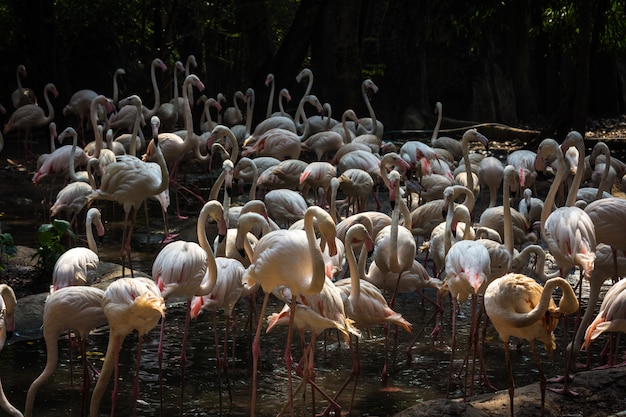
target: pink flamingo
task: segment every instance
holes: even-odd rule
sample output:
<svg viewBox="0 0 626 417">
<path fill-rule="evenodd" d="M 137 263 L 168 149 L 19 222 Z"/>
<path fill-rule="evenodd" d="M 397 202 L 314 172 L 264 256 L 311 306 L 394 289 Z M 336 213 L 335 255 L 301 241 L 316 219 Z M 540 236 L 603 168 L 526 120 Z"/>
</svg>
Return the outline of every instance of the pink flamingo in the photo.
<svg viewBox="0 0 626 417">
<path fill-rule="evenodd" d="M 5 284 L 0 284 L 0 309 L 3 313 L 0 317 L 0 350 L 2 350 L 4 346 L 8 332 L 14 332 L 15 320 L 14 315 L 17 302 L 15 295 L 11 287 Z M 0 383 L 0 408 L 13 417 L 23 417 L 22 413 L 18 410 L 8 401 Z"/>
<path fill-rule="evenodd" d="M 244 280 L 252 284 L 259 283 L 263 289 L 265 295 L 252 348 L 253 354 L 253 380 L 251 406 L 251 416 L 255 416 L 258 361 L 260 354 L 260 335 L 262 327 L 262 323 L 271 291 L 280 286 L 285 286 L 289 288 L 292 294 L 291 306 L 293 312 L 296 304 L 296 296 L 316 294 L 321 291 L 324 285 L 326 274 L 326 269 L 322 252 L 316 241 L 313 226 L 313 220 L 317 219 L 318 228 L 330 250 L 332 257 L 336 254 L 335 242 L 336 232 L 334 223 L 330 215 L 318 206 L 313 206 L 308 208 L 305 214 L 305 230 L 279 230 L 271 232 L 261 238 L 254 249 L 253 259 L 244 276 Z M 292 369 L 290 351 L 293 318 L 289 325 L 285 357 L 288 369 Z M 291 380 L 291 373 L 289 373 L 289 401 L 292 405 L 293 395 Z"/>
<path fill-rule="evenodd" d="M 222 204 L 213 200 L 206 203 L 201 210 L 197 222 L 197 235 L 199 243 L 184 241 L 177 241 L 167 244 L 155 258 L 152 268 L 152 276 L 165 300 L 173 296 L 181 296 L 186 298 L 187 302 L 184 331 L 181 350 L 181 414 L 184 398 L 184 378 L 186 362 L 186 344 L 189 330 L 189 323 L 191 316 L 191 302 L 193 297 L 209 294 L 214 288 L 217 277 L 217 268 L 213 252 L 207 240 L 205 231 L 206 221 L 209 215 L 216 216 L 215 212 L 220 210 L 217 206 Z M 160 368 L 162 363 L 162 348 L 165 326 L 165 318 L 161 322 L 160 344 L 158 352 Z M 223 217 L 218 221 L 220 233 L 225 234 L 225 223 Z M 206 272 L 208 280 L 203 280 Z"/>
<path fill-rule="evenodd" d="M 166 163 L 158 144 L 154 128 L 156 121 L 153 125 L 153 134 L 155 138 L 154 157 L 158 163 L 145 163 L 133 156 L 127 155 L 118 156 L 117 162 L 109 165 L 102 179 L 101 186 L 90 195 L 88 199 L 103 199 L 116 201 L 124 206 L 125 216 L 125 221 L 128 222 L 131 209 L 134 209 L 131 222 L 124 230 L 121 254 L 123 265 L 125 259 L 128 259 L 132 274 L 132 264 L 130 256 L 130 243 L 132 236 L 132 231 L 136 220 L 138 208 L 146 198 L 157 195 L 168 189 L 169 183 L 169 176 Z M 131 96 L 130 101 L 140 101 L 139 96 Z"/>
<path fill-rule="evenodd" d="M 568 282 L 560 277 L 549 279 L 543 287 L 533 279 L 524 275 L 512 273 L 496 279 L 487 286 L 484 296 L 484 304 L 486 312 L 504 344 L 505 355 L 508 371 L 510 407 L 510 415 L 514 417 L 514 384 L 509 351 L 509 340 L 511 336 L 530 341 L 534 359 L 540 374 L 541 404 L 541 415 L 544 415 L 546 380 L 535 347 L 535 339 L 543 342 L 548 353 L 552 353 L 556 346 L 554 332 L 561 316 L 571 314 L 578 310 L 579 304 L 576 295 Z M 557 308 L 552 298 L 553 291 L 557 286 L 564 292 Z"/>
<path fill-rule="evenodd" d="M 107 350 L 101 372 L 92 394 L 89 413 L 90 417 L 97 417 L 100 403 L 111 377 L 111 374 L 114 370 L 114 386 L 112 396 L 111 415 L 114 415 L 116 400 L 118 393 L 119 367 L 119 352 L 124 338 L 134 330 L 138 331 L 137 365 L 135 378 L 133 416 L 137 415 L 136 410 L 138 391 L 138 381 L 141 357 L 142 341 L 143 336 L 155 327 L 160 319 L 165 316 L 165 303 L 156 284 L 149 278 L 138 277 L 136 278 L 121 278 L 111 283 L 105 292 L 102 301 L 102 308 L 110 328 L 110 335 Z"/>
<path fill-rule="evenodd" d="M 101 305 L 105 292 L 99 288 L 88 286 L 72 286 L 59 289 L 47 297 L 44 307 L 43 318 L 43 329 L 46 346 L 47 356 L 46 366 L 42 372 L 32 383 L 27 394 L 24 415 L 28 417 L 32 417 L 35 399 L 38 392 L 46 381 L 51 378 L 58 364 L 58 337 L 68 329 L 75 331 L 80 339 L 81 350 L 83 359 L 83 409 L 86 409 L 89 392 L 90 377 L 88 373 L 86 357 L 86 340 L 91 330 L 108 324 Z"/>
</svg>

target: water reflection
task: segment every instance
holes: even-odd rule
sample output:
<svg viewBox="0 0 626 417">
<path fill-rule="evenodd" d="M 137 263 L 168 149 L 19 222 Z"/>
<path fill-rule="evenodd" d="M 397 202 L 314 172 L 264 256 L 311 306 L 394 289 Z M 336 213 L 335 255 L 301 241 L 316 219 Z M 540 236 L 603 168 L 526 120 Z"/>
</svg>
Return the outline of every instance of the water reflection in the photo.
<svg viewBox="0 0 626 417">
<path fill-rule="evenodd" d="M 446 298 L 444 323 L 437 339 L 428 338 L 432 323 L 414 347 L 409 361 L 404 351 L 413 336 L 399 330 L 397 348 L 391 350 L 390 377 L 387 388 L 380 383 L 385 343 L 383 327 L 377 325 L 361 342 L 362 371 L 358 381 L 353 415 L 390 415 L 426 400 L 446 397 L 463 398 L 464 374 L 452 381 L 450 394 L 447 390 L 450 352 L 450 303 Z M 186 416 L 249 416 L 251 380 L 251 324 L 248 320 L 248 300 L 240 300 L 236 307 L 237 317 L 236 332 L 232 332 L 228 343 L 235 348 L 230 355 L 228 374 L 217 378 L 212 317 L 207 312 L 191 323 L 187 357 L 184 411 Z M 262 333 L 260 372 L 256 415 L 275 416 L 287 400 L 287 375 L 283 359 L 287 328 L 279 327 L 269 334 Z M 8 344 L 0 354 L 0 377 L 8 399 L 22 410 L 28 388 L 45 366 L 46 350 L 43 340 Z M 35 404 L 36 415 L 44 417 L 81 416 L 80 360 L 74 357 L 71 385 L 68 345 L 66 339 L 60 339 L 60 365 L 54 375 L 39 391 Z M 164 374 L 164 415 L 178 415 L 180 401 L 180 353 L 185 311 L 184 300 L 169 300 L 165 339 Z M 348 347 L 332 332 L 317 339 L 315 357 L 316 383 L 328 393 L 335 393 L 350 373 L 351 359 Z M 160 416 L 160 390 L 157 352 L 159 335 L 157 328 L 144 337 L 140 379 L 138 414 L 144 416 Z M 158 206 L 152 204 L 148 215 L 151 233 L 147 234 L 145 213 L 140 210 L 132 245 L 134 268 L 151 273 L 151 264 L 158 250 L 163 227 Z M 118 415 L 128 414 L 132 407 L 132 390 L 135 372 L 137 340 L 134 333 L 126 337 L 120 355 L 120 393 L 117 400 Z M 105 239 L 99 246 L 101 259 L 112 262 L 119 262 L 123 210 L 112 203 L 102 203 L 103 217 L 107 222 Z M 507 382 L 502 343 L 490 327 L 484 349 L 487 376 L 496 387 L 506 389 Z M 432 306 L 416 294 L 402 294 L 397 298 L 395 309 L 411 322 L 415 331 L 419 330 L 432 315 Z M 33 216 L 25 220 L 23 206 L 6 217 L 14 231 L 27 230 L 27 241 L 17 242 L 31 246 L 36 241 L 36 226 L 48 220 L 39 204 L 31 204 Z M 525 343 L 520 349 L 510 352 L 517 386 L 539 381 L 529 346 Z M 552 358 L 547 357 L 542 347 L 538 347 L 546 376 L 556 375 L 563 365 L 562 353 L 564 344 L 560 325 L 557 331 L 557 350 Z M 455 373 L 461 368 L 471 314 L 467 303 L 459 316 Z M 98 331 L 89 340 L 89 357 L 99 369 L 107 346 L 108 331 Z M 304 401 L 300 395 L 294 400 L 300 415 L 310 413 L 311 391 L 306 389 Z M 181 239 L 195 240 L 195 221 L 193 217 L 180 226 Z M 105 394 L 100 409 L 100 415 L 109 415 L 111 394 Z M 218 313 L 219 344 L 222 350 L 225 319 Z M 282 305 L 272 296 L 267 314 L 279 311 Z M 347 410 L 351 391 L 349 387 L 338 400 Z M 297 335 L 293 347 L 294 361 L 299 359 L 301 350 Z M 327 405 L 316 395 L 316 412 L 320 411 Z M 488 391 L 477 382 L 474 386 L 477 394 Z M 232 394 L 232 404 L 229 400 L 227 380 Z M 200 210 L 190 209 L 190 216 Z"/>
<path fill-rule="evenodd" d="M 354 406 L 354 415 L 391 415 L 424 400 L 446 397 L 447 378 L 450 352 L 448 326 L 444 325 L 438 339 L 423 337 L 412 350 L 412 360 L 408 363 L 404 350 L 412 336 L 403 332 L 398 333 L 398 348 L 392 351 L 391 374 L 387 388 L 381 385 L 380 376 L 384 360 L 384 335 L 381 326 L 372 328 L 371 337 L 361 340 L 363 370 L 358 381 Z M 221 384 L 217 377 L 212 319 L 210 314 L 205 313 L 191 323 L 184 404 L 185 415 L 202 416 L 228 415 L 245 416 L 249 414 L 251 354 L 251 335 L 247 320 L 247 301 L 243 300 L 237 305 L 238 315 L 237 330 L 234 342 L 234 356 L 230 356 L 227 378 L 231 386 L 233 402 L 229 403 L 226 376 L 222 374 Z M 287 399 L 287 376 L 283 358 L 287 328 L 279 328 L 262 336 L 257 416 L 275 416 Z M 24 403 L 26 390 L 45 365 L 45 344 L 41 341 L 11 343 L 1 354 L 0 373 L 7 396 L 20 409 Z M 37 416 L 80 416 L 80 361 L 74 357 L 73 366 L 74 385 L 70 384 L 67 340 L 60 339 L 60 365 L 54 376 L 39 391 L 35 405 Z M 180 352 L 186 304 L 181 300 L 168 303 L 164 361 L 164 416 L 178 413 L 180 401 Z M 337 335 L 332 332 L 319 338 L 316 344 L 315 364 L 317 384 L 332 395 L 349 375 L 351 364 L 350 353 L 346 344 L 338 341 Z M 160 416 L 160 391 L 158 377 L 158 328 L 144 337 L 140 377 L 139 416 Z M 120 388 L 116 410 L 123 414 L 132 408 L 132 390 L 135 372 L 137 337 L 134 332 L 125 339 L 120 355 Z M 502 389 L 507 387 L 501 343 L 491 330 L 485 348 L 487 372 L 493 384 Z M 511 350 L 517 386 L 538 380 L 529 347 L 525 345 L 520 351 Z M 420 296 L 409 294 L 398 297 L 397 307 L 417 329 L 421 318 L 430 316 L 422 311 Z M 100 368 L 108 339 L 107 331 L 98 331 L 89 340 L 89 357 Z M 559 353 L 551 360 L 541 353 L 547 375 L 556 374 L 563 363 Z M 467 313 L 459 318 L 459 351 L 463 353 L 469 321 Z M 453 380 L 451 397 L 462 397 L 463 377 Z M 101 405 L 100 415 L 108 414 L 110 409 L 110 394 L 106 394 Z M 351 389 L 347 389 L 338 400 L 347 410 Z M 295 362 L 300 356 L 300 347 L 296 336 L 293 348 Z M 306 390 L 304 403 L 307 411 L 311 405 L 311 392 Z M 222 344 L 224 318 L 218 315 L 218 325 Z M 273 298 L 268 310 L 277 312 L 281 306 Z M 317 395 L 316 402 L 318 413 L 326 405 Z M 477 381 L 475 388 L 477 393 L 486 392 Z M 296 408 L 300 409 L 304 399 L 296 397 Z M 459 353 L 456 368 L 460 368 L 463 354 Z M 220 389 L 223 403 L 220 408 Z"/>
</svg>

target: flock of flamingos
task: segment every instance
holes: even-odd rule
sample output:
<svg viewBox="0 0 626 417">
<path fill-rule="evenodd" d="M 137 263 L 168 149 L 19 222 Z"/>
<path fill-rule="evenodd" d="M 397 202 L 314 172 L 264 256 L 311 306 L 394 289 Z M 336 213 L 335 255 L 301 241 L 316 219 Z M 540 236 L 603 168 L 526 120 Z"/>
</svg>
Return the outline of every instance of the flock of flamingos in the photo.
<svg viewBox="0 0 626 417">
<path fill-rule="evenodd" d="M 279 93 L 280 112 L 273 112 L 274 78 L 268 74 L 266 84 L 271 91 L 265 119 L 253 129 L 254 90 L 235 93 L 229 107 L 223 96 L 194 101 L 205 86 L 192 71 L 196 59 L 191 56 L 185 65 L 178 61 L 173 72 L 174 99 L 162 104 L 154 72 L 168 69 L 159 58 L 150 66 L 155 104 L 149 109 L 137 94 L 118 101 L 117 77 L 125 75 L 122 69 L 115 71 L 113 99 L 89 90 L 76 91 L 62 113 L 77 122 L 57 136 L 59 143 L 69 137 L 74 143 L 55 148 L 56 128 L 51 100 L 59 94 L 53 84 L 46 85 L 43 95 L 47 111 L 37 103 L 33 92 L 20 84 L 27 71 L 19 65 L 12 112 L 3 128 L 5 136 L 11 132 L 28 153 L 32 130 L 50 128 L 51 153 L 39 155 L 33 181 L 51 192 L 51 216 L 65 216 L 75 226 L 85 224 L 88 247 L 72 247 L 57 260 L 42 320 L 49 363 L 29 388 L 23 415 L 32 417 L 38 391 L 56 370 L 59 336 L 71 329 L 84 348 L 90 330 L 108 324 L 110 333 L 105 360 L 90 396 L 90 367 L 84 363 L 83 413 L 95 417 L 113 372 L 112 416 L 117 395 L 119 350 L 124 338 L 136 329 L 141 337 L 159 324 L 161 342 L 166 326 L 166 300 L 177 296 L 188 301 L 181 351 L 181 416 L 189 321 L 203 310 L 221 310 L 230 318 L 238 300 L 263 291 L 252 347 L 253 364 L 250 415 L 255 416 L 257 379 L 263 329 L 288 325 L 285 359 L 290 383 L 283 412 L 294 412 L 294 397 L 308 385 L 326 400 L 325 414 L 340 414 L 339 393 L 329 394 L 314 382 L 315 339 L 327 329 L 337 329 L 353 353 L 353 367 L 344 389 L 354 382 L 350 411 L 359 372 L 359 340 L 371 325 L 399 326 L 411 333 L 412 326 L 394 307 L 397 292 L 416 292 L 436 306 L 432 334 L 437 334 L 446 305 L 451 305 L 452 336 L 449 378 L 454 378 L 455 328 L 459 304 L 471 301 L 472 320 L 464 365 L 481 357 L 479 326 L 483 311 L 502 339 L 509 371 L 510 415 L 514 415 L 514 386 L 509 357 L 509 339 L 528 340 L 541 375 L 542 407 L 547 383 L 534 344 L 539 339 L 549 354 L 556 346 L 554 331 L 563 315 L 582 315 L 567 347 L 564 374 L 551 389 L 576 396 L 569 386 L 580 352 L 603 332 L 626 332 L 626 280 L 618 280 L 626 267 L 626 201 L 609 194 L 626 172 L 626 166 L 600 141 L 586 157 L 583 136 L 573 130 L 560 142 L 545 138 L 536 150 L 514 150 L 503 160 L 489 155 L 487 137 L 471 127 L 458 139 L 438 135 L 442 104 L 437 104 L 439 118 L 430 143 L 410 139 L 398 147 L 382 140 L 384 130 L 369 101 L 378 88 L 370 79 L 362 82 L 362 94 L 370 116 L 358 118 L 353 110 L 344 110 L 339 121 L 332 117 L 332 108 L 312 94 L 313 73 L 305 68 L 295 80 L 309 82 L 293 116 L 283 106 L 292 99 L 286 88 Z M 99 259 L 93 229 L 102 236 L 101 199 L 121 204 L 126 223 L 121 246 L 121 263 L 129 268 L 131 276 L 119 278 L 104 291 L 89 285 L 87 270 L 97 268 Z M 132 277 L 131 244 L 138 210 L 146 200 L 156 200 L 162 209 L 165 227 L 163 245 L 152 265 L 152 279 Z M 184 241 L 169 232 L 170 194 L 175 200 L 175 215 L 182 219 L 180 200 L 201 202 L 197 223 L 197 241 Z M 211 164 L 222 163 L 207 198 L 186 180 L 186 171 Z M 1 346 L 12 327 L 16 301 L 11 287 L 1 284 Z M 292 361 L 291 349 L 293 329 L 312 333 L 297 368 Z M 565 278 L 575 268 L 580 271 L 580 284 L 590 286 L 586 311 L 579 310 L 580 296 Z M 538 171 L 553 179 L 546 196 L 537 195 Z M 266 316 L 270 293 L 286 303 L 284 309 Z M 232 194 L 249 186 L 249 199 L 242 205 L 230 204 Z M 205 229 L 210 217 L 218 227 L 216 242 L 209 242 Z M 3 394 L 0 405 L 10 415 L 23 416 Z M 204 105 L 201 121 L 193 118 L 191 105 Z M 532 258 L 537 260 L 533 277 L 523 274 Z M 544 269 L 547 254 L 557 267 L 553 273 Z M 428 268 L 418 260 L 419 250 L 427 252 Z M 602 284 L 614 282 L 599 304 Z M 179 95 L 178 74 L 185 74 Z M 292 381 L 292 368 L 298 372 L 297 385 Z M 136 364 L 139 371 L 141 343 Z"/>
</svg>

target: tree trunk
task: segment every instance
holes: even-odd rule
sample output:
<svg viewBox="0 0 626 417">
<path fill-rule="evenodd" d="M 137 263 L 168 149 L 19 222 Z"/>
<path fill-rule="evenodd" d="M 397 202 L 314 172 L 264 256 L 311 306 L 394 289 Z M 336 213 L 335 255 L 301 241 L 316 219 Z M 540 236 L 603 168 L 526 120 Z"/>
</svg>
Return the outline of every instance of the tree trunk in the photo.
<svg viewBox="0 0 626 417">
<path fill-rule="evenodd" d="M 590 58 L 591 54 L 591 17 L 592 7 L 591 0 L 583 0 L 580 2 L 579 19 L 579 23 L 580 33 L 577 58 L 575 87 L 573 109 L 573 113 L 572 128 L 580 132 L 584 135 L 588 111 L 587 111 L 589 92 Z"/>
</svg>

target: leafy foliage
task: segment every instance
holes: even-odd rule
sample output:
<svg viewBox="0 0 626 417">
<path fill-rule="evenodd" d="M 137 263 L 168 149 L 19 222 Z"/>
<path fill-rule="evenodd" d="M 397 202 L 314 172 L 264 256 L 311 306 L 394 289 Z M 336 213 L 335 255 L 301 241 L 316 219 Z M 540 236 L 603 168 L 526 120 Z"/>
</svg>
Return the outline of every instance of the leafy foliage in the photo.
<svg viewBox="0 0 626 417">
<path fill-rule="evenodd" d="M 68 236 L 72 241 L 76 242 L 76 236 L 70 228 L 70 224 L 67 220 L 54 219 L 52 223 L 43 224 L 38 228 L 39 238 L 39 247 L 37 251 L 33 256 L 33 259 L 37 258 L 37 268 L 42 275 L 48 275 L 52 273 L 55 264 L 58 259 L 67 249 L 62 242 Z"/>
<path fill-rule="evenodd" d="M 0 236 L 0 270 L 4 270 L 5 266 L 4 265 L 4 259 L 7 259 L 13 256 L 17 253 L 17 248 L 14 243 L 13 236 L 9 233 L 2 233 Z"/>
</svg>

